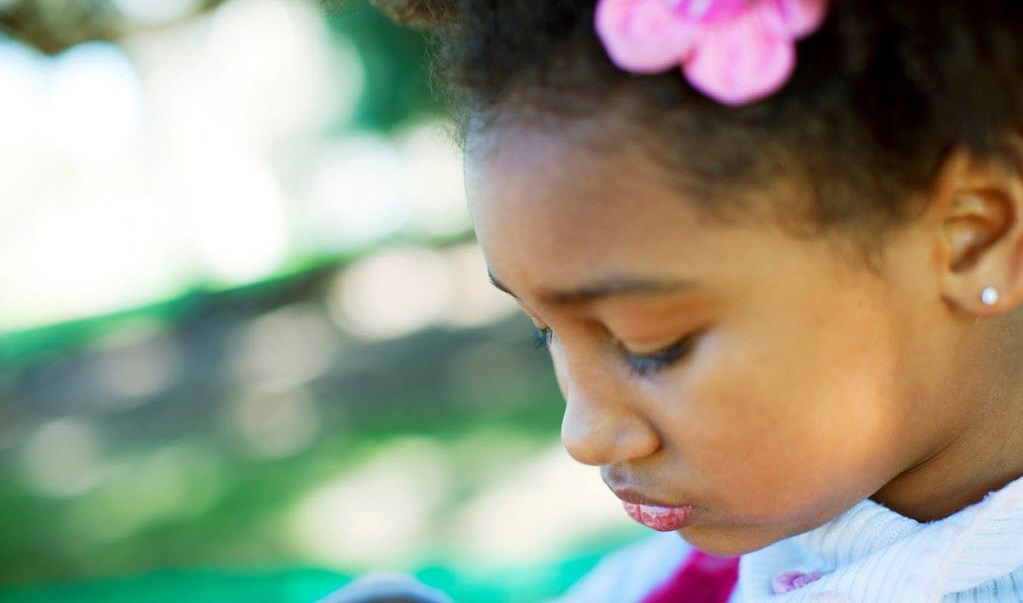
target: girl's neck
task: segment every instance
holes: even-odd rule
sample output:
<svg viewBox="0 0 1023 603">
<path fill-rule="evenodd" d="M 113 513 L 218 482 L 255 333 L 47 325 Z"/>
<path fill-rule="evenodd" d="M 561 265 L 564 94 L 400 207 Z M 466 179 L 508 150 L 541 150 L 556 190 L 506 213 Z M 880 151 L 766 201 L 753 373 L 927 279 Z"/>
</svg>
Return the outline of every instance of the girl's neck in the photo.
<svg viewBox="0 0 1023 603">
<path fill-rule="evenodd" d="M 1023 321 L 1012 315 L 991 322 L 987 328 L 955 345 L 964 351 L 956 373 L 963 375 L 962 386 L 947 398 L 947 411 L 958 427 L 923 456 L 920 461 L 888 483 L 870 498 L 907 517 L 923 522 L 942 519 L 980 501 L 988 494 L 1023 476 L 1023 356 L 1017 343 L 1023 340 Z"/>
</svg>

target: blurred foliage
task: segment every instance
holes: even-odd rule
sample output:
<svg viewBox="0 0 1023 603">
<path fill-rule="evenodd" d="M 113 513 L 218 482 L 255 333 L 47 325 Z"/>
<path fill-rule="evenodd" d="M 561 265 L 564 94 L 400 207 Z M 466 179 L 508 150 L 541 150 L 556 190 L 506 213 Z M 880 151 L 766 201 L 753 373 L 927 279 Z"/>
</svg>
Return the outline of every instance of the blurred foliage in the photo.
<svg viewBox="0 0 1023 603">
<path fill-rule="evenodd" d="M 229 425 L 233 406 L 248 384 L 239 382 L 237 339 L 267 314 L 297 306 L 320 308 L 339 265 L 317 265 L 261 283 L 222 292 L 197 290 L 182 298 L 119 314 L 0 337 L 0 573 L 0 601 L 25 603 L 44 601 L 307 601 L 342 584 L 347 578 L 335 572 L 290 569 L 306 563 L 288 540 L 286 513 L 313 490 L 397 440 L 420 437 L 442 441 L 454 475 L 453 493 L 466 500 L 489 481 L 501 478 L 517 457 L 548 449 L 555 442 L 562 405 L 546 355 L 529 349 L 530 322 L 520 317 L 471 328 L 437 326 L 394 340 L 366 341 L 335 329 L 328 333 L 337 349 L 323 373 L 302 386 L 316 412 L 316 441 L 298 453 L 278 458 L 255 458 Z M 430 91 L 427 42 L 422 32 L 399 28 L 362 0 L 352 0 L 324 14 L 338 45 L 354 45 L 368 77 L 353 123 L 338 123 L 329 135 L 339 137 L 352 127 L 390 132 L 442 112 Z M 50 55 L 85 40 L 116 40 L 160 25 L 131 23 L 108 1 L 18 0 L 0 4 L 0 29 Z M 614 538 L 582 546 L 577 557 L 545 567 L 515 567 L 467 575 L 467 565 L 453 567 L 450 552 L 439 548 L 421 561 L 420 576 L 465 601 L 536 601 L 559 590 L 596 561 L 592 554 L 618 543 Z M 182 356 L 172 384 L 118 407 L 96 383 L 96 368 L 110 351 L 94 344 L 104 335 L 137 321 L 157 323 Z M 61 497 L 37 491 L 26 477 L 26 441 L 44 427 L 69 417 L 94 427 L 113 484 Z M 170 457 L 185 503 L 169 509 L 144 508 L 166 495 L 151 469 Z M 204 0 L 182 20 L 216 7 L 222 0 Z M 464 443 L 481 439 L 492 447 L 487 453 Z M 153 573 L 155 568 L 218 568 L 210 571 L 165 570 Z M 126 358 L 145 350 L 127 345 Z M 496 434 L 511 442 L 504 450 Z"/>
<path fill-rule="evenodd" d="M 157 572 L 146 576 L 82 583 L 71 583 L 25 589 L 15 592 L 0 593 L 0 600 L 9 603 L 47 603 L 55 601 L 73 601 L 77 603 L 177 603 L 184 601 L 191 603 L 221 603 L 227 601 L 243 601 L 247 603 L 309 603 L 340 587 L 347 581 L 344 577 L 323 570 L 296 570 L 273 573 L 236 573 L 192 570 Z"/>
<path fill-rule="evenodd" d="M 2 406 L 10 416 L 4 432 L 69 412 L 91 419 L 103 437 L 105 462 L 138 475 L 126 483 L 98 488 L 70 498 L 42 495 L 24 481 L 23 457 L 0 449 L 0 472 L 6 485 L 0 489 L 0 584 L 13 585 L 143 574 L 162 567 L 267 568 L 267 572 L 244 578 L 228 574 L 219 585 L 178 573 L 168 576 L 119 582 L 0 590 L 2 602 L 60 600 L 61 593 L 72 593 L 75 601 L 130 601 L 129 592 L 153 592 L 143 600 L 171 600 L 157 595 L 173 582 L 176 595 L 196 589 L 186 600 L 216 600 L 224 592 L 235 592 L 228 600 L 299 602 L 280 593 L 291 584 L 338 585 L 344 576 L 296 578 L 292 573 L 275 573 L 273 569 L 298 563 L 287 536 L 288 515 L 307 492 L 398 439 L 419 435 L 449 444 L 456 492 L 475 493 L 488 475 L 499 475 L 514 458 L 502 453 L 488 460 L 472 448 L 458 445 L 498 426 L 523 451 L 544 449 L 556 435 L 561 406 L 547 359 L 528 345 L 529 325 L 524 318 L 474 330 L 431 329 L 400 340 L 354 346 L 322 377 L 311 384 L 322 434 L 311 447 L 289 458 L 263 460 L 249 456 L 223 421 L 234 394 L 228 374 L 234 363 L 227 341 L 251 320 L 276 307 L 303 302 L 313 289 L 298 290 L 289 297 L 235 299 L 233 304 L 211 303 L 175 321 L 173 331 L 191 361 L 184 367 L 182 379 L 141 406 L 121 411 L 101 411 L 89 385 L 89 369 L 99 352 L 90 348 L 55 350 L 44 359 L 7 376 L 10 394 Z M 588 566 L 587 556 L 555 567 L 534 567 L 468 577 L 438 565 L 430 580 L 469 601 L 534 601 L 560 590 Z M 182 460 L 177 479 L 197 506 L 160 511 L 160 483 L 146 483 L 147 468 L 169 452 Z M 462 363 L 493 343 L 509 348 L 513 354 L 497 365 L 474 364 L 473 389 L 461 385 Z M 122 512 L 131 516 L 158 502 L 157 511 L 134 527 L 105 526 Z M 274 594 L 263 598 L 238 597 L 255 589 Z M 520 358 L 522 369 L 509 372 L 508 359 Z M 437 564 L 447 563 L 448 551 L 435 550 Z"/>
<path fill-rule="evenodd" d="M 351 44 L 358 54 L 367 76 L 353 119 L 338 121 L 326 135 L 340 139 L 359 129 L 388 133 L 425 119 L 444 117 L 444 110 L 432 91 L 427 36 L 419 30 L 396 25 L 365 0 L 336 1 L 323 3 L 325 21 L 338 44 Z M 200 282 L 185 296 L 113 314 L 55 324 L 20 332 L 0 332 L 0 367 L 12 368 L 66 346 L 82 346 L 120 324 L 143 316 L 172 320 L 207 304 L 232 303 L 234 299 L 276 298 L 323 276 L 324 272 L 396 241 L 384 240 L 346 255 L 308 258 L 265 281 L 230 290 L 209 290 Z M 69 1 L 65 0 L 15 0 L 7 5 L 0 1 L 0 39 L 7 36 L 46 54 L 55 54 L 82 43 L 93 41 L 119 42 L 128 36 L 169 28 L 208 13 L 230 0 L 201 0 L 183 15 L 163 23 L 135 22 L 120 12 L 112 0 Z M 430 242 L 443 245 L 452 241 L 446 239 Z M 0 381 L 0 401 L 3 391 Z"/>
<path fill-rule="evenodd" d="M 48 55 L 55 55 L 79 44 L 96 41 L 118 42 L 126 36 L 170 27 L 195 18 L 222 5 L 227 0 L 201 0 L 182 14 L 159 23 L 141 22 L 122 12 L 115 3 L 108 0 L 14 0 L 0 4 L 0 32 Z"/>
<path fill-rule="evenodd" d="M 357 120 L 360 125 L 387 131 L 406 123 L 441 113 L 441 107 L 431 89 L 428 65 L 429 61 L 429 47 L 426 36 L 419 30 L 397 26 L 365 0 L 353 0 L 342 4 L 328 13 L 328 22 L 336 34 L 352 41 L 361 54 L 368 77 L 367 86 L 357 111 Z"/>
</svg>

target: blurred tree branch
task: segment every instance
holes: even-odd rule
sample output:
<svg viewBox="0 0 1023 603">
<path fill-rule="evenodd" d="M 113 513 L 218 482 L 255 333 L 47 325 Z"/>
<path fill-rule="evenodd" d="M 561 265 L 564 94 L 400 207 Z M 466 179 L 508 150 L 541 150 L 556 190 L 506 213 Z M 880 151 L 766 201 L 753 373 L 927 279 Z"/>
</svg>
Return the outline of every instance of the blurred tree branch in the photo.
<svg viewBox="0 0 1023 603">
<path fill-rule="evenodd" d="M 166 21 L 154 23 L 148 22 L 144 23 L 136 22 L 127 17 L 109 0 L 15 0 L 7 4 L 0 3 L 0 33 L 35 48 L 48 55 L 57 54 L 80 43 L 96 41 L 118 42 L 127 35 L 169 28 L 217 8 L 229 0 L 199 0 L 186 12 Z"/>
</svg>

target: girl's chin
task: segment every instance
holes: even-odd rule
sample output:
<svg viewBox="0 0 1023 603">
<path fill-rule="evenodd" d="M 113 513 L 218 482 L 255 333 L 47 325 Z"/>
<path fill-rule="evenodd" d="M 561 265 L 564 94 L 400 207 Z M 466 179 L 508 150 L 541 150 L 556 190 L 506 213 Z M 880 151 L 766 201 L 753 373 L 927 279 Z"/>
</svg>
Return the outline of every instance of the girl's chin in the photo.
<svg viewBox="0 0 1023 603">
<path fill-rule="evenodd" d="M 702 523 L 688 526 L 675 532 L 694 547 L 710 555 L 721 557 L 736 557 L 757 551 L 789 537 L 780 531 L 772 535 L 763 527 L 753 527 L 747 526 L 739 527 L 722 524 L 712 524 Z"/>
</svg>

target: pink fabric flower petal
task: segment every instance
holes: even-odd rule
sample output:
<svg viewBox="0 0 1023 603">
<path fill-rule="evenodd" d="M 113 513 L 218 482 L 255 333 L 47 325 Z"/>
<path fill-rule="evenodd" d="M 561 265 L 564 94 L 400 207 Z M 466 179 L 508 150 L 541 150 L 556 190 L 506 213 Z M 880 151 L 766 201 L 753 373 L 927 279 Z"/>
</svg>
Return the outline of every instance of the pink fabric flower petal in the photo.
<svg viewBox="0 0 1023 603">
<path fill-rule="evenodd" d="M 779 34 L 798 39 L 808 36 L 820 28 L 826 16 L 829 4 L 828 0 L 763 0 L 757 9 L 764 13 L 764 17 L 771 20 L 771 24 L 778 28 Z"/>
<path fill-rule="evenodd" d="M 595 23 L 596 29 L 612 61 L 621 68 L 630 72 L 653 73 L 667 70 L 684 62 L 689 55 L 699 37 L 699 29 L 696 23 L 675 12 L 668 2 L 661 0 L 600 0 L 596 9 Z"/>
<path fill-rule="evenodd" d="M 795 571 L 780 574 L 774 577 L 772 581 L 772 590 L 775 595 L 784 594 L 800 589 L 818 580 L 823 576 L 821 572 L 817 571 L 807 573 Z"/>
<path fill-rule="evenodd" d="M 748 0 L 673 0 L 663 0 L 669 4 L 674 4 L 673 12 L 688 19 L 709 22 L 728 18 L 732 18 L 748 8 Z"/>
<path fill-rule="evenodd" d="M 698 47 L 683 67 L 684 73 L 693 86 L 708 96 L 722 103 L 735 106 L 754 102 L 770 95 L 783 86 L 796 66 L 794 42 L 787 37 L 778 35 L 777 31 L 759 10 L 751 10 L 734 19 L 706 25 Z"/>
</svg>

